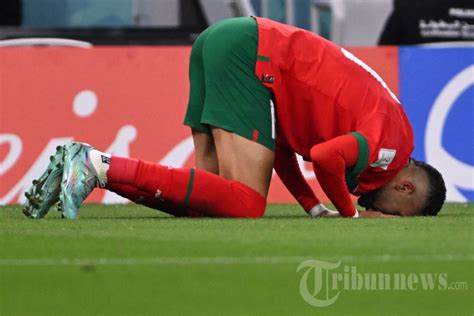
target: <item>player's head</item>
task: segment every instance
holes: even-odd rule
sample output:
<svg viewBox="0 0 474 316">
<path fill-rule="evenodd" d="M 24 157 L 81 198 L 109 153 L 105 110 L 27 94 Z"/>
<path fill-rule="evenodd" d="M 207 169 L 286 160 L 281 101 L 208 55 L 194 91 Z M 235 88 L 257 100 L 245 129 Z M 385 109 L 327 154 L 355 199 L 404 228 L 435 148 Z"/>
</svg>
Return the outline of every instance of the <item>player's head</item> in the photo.
<svg viewBox="0 0 474 316">
<path fill-rule="evenodd" d="M 362 195 L 358 201 L 360 205 L 369 209 L 380 211 L 387 214 L 406 216 L 413 216 L 422 215 L 435 216 L 440 210 L 446 198 L 446 187 L 442 175 L 432 166 L 424 162 L 410 159 L 409 163 L 389 182 L 380 188 L 367 194 Z"/>
</svg>

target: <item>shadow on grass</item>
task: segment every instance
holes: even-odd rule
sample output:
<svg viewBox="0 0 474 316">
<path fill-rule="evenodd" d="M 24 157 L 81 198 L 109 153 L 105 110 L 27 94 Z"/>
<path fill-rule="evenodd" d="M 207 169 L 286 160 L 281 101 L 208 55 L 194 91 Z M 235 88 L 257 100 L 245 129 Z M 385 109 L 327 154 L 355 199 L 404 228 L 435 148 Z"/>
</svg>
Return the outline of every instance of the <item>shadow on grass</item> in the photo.
<svg viewBox="0 0 474 316">
<path fill-rule="evenodd" d="M 80 220 L 136 220 L 134 219 L 142 220 L 160 220 L 158 221 L 167 220 L 183 221 L 190 220 L 226 220 L 230 221 L 237 220 L 250 220 L 248 221 L 271 219 L 293 219 L 310 218 L 305 215 L 268 215 L 261 218 L 234 218 L 212 217 L 186 217 L 164 216 L 119 216 L 113 216 L 81 217 Z M 60 218 L 49 218 L 55 220 L 65 220 Z"/>
<path fill-rule="evenodd" d="M 300 215 L 282 215 L 274 214 L 276 215 L 271 214 L 273 215 L 265 215 L 263 219 L 267 218 L 270 219 L 299 219 L 304 218 L 311 219 L 310 216 L 304 214 Z"/>
</svg>

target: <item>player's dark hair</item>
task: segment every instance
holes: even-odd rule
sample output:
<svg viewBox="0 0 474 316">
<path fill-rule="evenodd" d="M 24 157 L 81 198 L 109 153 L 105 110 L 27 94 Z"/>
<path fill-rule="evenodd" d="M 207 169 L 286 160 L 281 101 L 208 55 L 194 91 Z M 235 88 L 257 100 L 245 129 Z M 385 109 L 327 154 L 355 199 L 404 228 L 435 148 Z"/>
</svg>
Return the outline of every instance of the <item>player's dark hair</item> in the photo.
<svg viewBox="0 0 474 316">
<path fill-rule="evenodd" d="M 412 159 L 412 162 L 418 167 L 424 170 L 428 178 L 428 195 L 426 199 L 425 203 L 421 211 L 422 214 L 426 216 L 436 216 L 441 209 L 446 199 L 446 188 L 444 180 L 440 172 L 432 166 L 422 161 Z"/>
</svg>

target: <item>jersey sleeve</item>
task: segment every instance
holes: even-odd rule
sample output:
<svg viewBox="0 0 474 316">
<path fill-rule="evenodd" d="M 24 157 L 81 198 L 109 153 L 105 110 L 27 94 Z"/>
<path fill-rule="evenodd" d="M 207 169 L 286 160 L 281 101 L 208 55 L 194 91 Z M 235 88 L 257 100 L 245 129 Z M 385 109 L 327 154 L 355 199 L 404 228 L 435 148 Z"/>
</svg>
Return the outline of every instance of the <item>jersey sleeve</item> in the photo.
<svg viewBox="0 0 474 316">
<path fill-rule="evenodd" d="M 357 134 L 347 134 L 313 146 L 311 150 L 311 158 L 313 163 L 313 167 L 318 180 L 323 190 L 343 217 L 353 217 L 358 215 L 357 211 L 352 202 L 348 186 L 346 183 L 346 170 L 350 170 L 349 174 L 355 175 L 367 162 L 367 157 L 366 149 L 362 148 L 359 155 L 359 142 L 358 137 L 362 137 Z"/>
<path fill-rule="evenodd" d="M 352 182 L 351 192 L 358 194 L 370 192 L 379 188 L 390 181 L 407 163 L 413 148 L 413 132 L 406 117 L 402 115 L 399 111 L 393 111 L 390 113 L 377 113 L 365 121 L 357 129 L 358 135 L 360 135 L 358 142 L 363 148 L 364 138 L 368 149 L 368 160 L 364 170 L 360 171 L 355 181 Z"/>
<path fill-rule="evenodd" d="M 357 160 L 353 167 L 348 167 L 345 172 L 345 178 L 346 184 L 348 188 L 351 193 L 355 192 L 358 186 L 358 178 L 360 174 L 367 166 L 370 152 L 369 151 L 369 147 L 367 139 L 359 132 L 351 132 L 350 135 L 354 136 L 357 142 L 357 148 L 358 146 L 357 155 Z"/>
<path fill-rule="evenodd" d="M 290 150 L 277 140 L 277 144 L 275 152 L 275 160 L 274 167 L 276 172 L 285 186 L 307 213 L 311 208 L 320 203 L 309 185 L 302 174 L 298 164 L 295 152 Z"/>
</svg>

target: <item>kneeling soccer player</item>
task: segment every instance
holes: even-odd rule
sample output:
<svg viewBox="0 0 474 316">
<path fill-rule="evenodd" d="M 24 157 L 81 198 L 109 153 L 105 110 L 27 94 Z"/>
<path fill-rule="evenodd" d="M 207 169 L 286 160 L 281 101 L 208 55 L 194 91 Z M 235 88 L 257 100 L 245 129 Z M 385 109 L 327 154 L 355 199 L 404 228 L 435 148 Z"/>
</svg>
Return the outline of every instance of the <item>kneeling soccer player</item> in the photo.
<svg viewBox="0 0 474 316">
<path fill-rule="evenodd" d="M 262 18 L 226 19 L 210 27 L 199 36 L 193 46 L 190 59 L 190 98 L 184 123 L 191 127 L 196 151 L 196 169 L 174 168 L 140 160 L 110 156 L 84 144 L 74 143 L 59 147 L 45 173 L 36 181 L 28 192 L 24 212 L 28 217 L 41 218 L 58 199 L 65 218 L 76 218 L 82 203 L 96 185 L 113 191 L 131 200 L 176 216 L 263 217 L 266 200 L 273 168 L 302 207 L 313 216 L 333 216 L 358 217 L 359 213 L 351 202 L 350 193 L 360 195 L 359 204 L 373 211 L 360 213 L 365 217 L 399 215 L 436 215 L 444 203 L 446 191 L 442 176 L 433 167 L 410 158 L 414 142 L 412 128 L 397 98 L 377 74 L 348 51 L 310 32 Z M 303 177 L 297 163 L 296 153 L 312 162 L 318 181 L 339 212 L 329 211 L 317 198 Z"/>
</svg>

